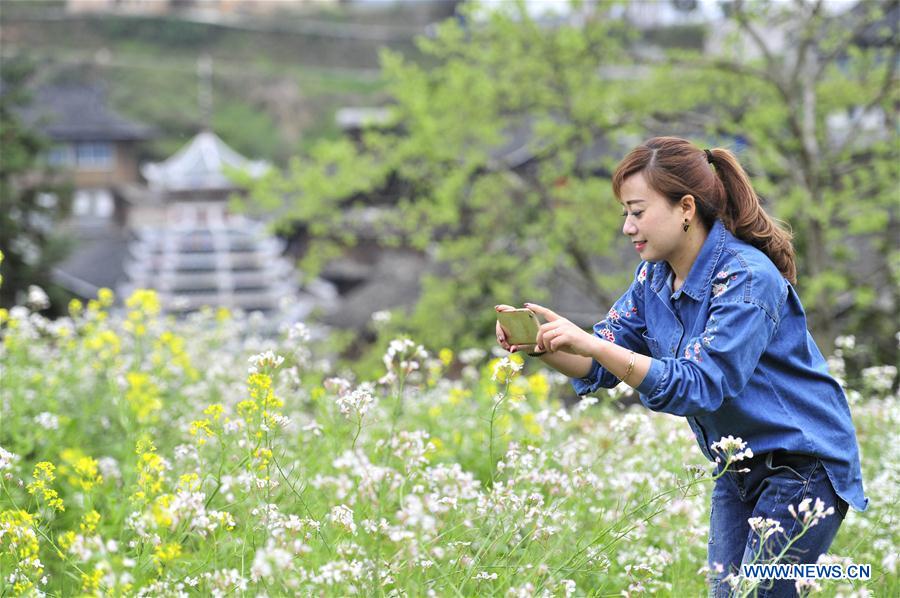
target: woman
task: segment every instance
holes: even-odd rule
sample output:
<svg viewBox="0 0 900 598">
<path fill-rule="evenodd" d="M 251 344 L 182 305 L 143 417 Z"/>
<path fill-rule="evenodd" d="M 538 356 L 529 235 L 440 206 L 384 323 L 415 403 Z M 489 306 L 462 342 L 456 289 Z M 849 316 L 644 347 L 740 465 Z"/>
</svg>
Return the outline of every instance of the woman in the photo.
<svg viewBox="0 0 900 598">
<path fill-rule="evenodd" d="M 812 563 L 828 549 L 850 505 L 862 512 L 868 505 L 862 486 L 858 446 L 846 398 L 839 384 L 827 372 L 826 362 L 807 329 L 805 314 L 795 289 L 796 273 L 791 237 L 767 215 L 735 155 L 724 149 L 702 150 L 679 137 L 652 138 L 628 154 L 613 174 L 613 191 L 625 210 L 623 230 L 642 259 L 629 289 L 590 334 L 543 306 L 524 304 L 543 318 L 533 355 L 569 377 L 580 396 L 624 382 L 636 389 L 646 408 L 686 417 L 706 458 L 716 460 L 711 443 L 727 435 L 742 438 L 756 456 L 732 466 L 716 482 L 712 497 L 709 539 L 710 595 L 729 595 L 730 585 L 723 580 L 743 563 L 771 561 L 780 554 L 780 562 Z M 804 526 L 791 512 L 817 498 L 834 511 L 784 550 Z M 794 580 L 767 581 L 760 584 L 759 596 L 794 596 Z M 747 521 L 757 517 L 777 521 L 781 528 L 759 545 L 760 536 Z M 504 330 L 497 324 L 498 343 L 511 352 L 522 348 L 508 345 Z M 513 309 L 501 304 L 497 311 Z"/>
</svg>

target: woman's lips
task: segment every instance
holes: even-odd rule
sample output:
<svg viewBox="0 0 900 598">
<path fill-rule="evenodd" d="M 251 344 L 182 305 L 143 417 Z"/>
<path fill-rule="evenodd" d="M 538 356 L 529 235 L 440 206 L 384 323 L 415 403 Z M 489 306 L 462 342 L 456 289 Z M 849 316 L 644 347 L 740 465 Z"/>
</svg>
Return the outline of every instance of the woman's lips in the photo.
<svg viewBox="0 0 900 598">
<path fill-rule="evenodd" d="M 639 242 L 634 242 L 634 246 L 637 251 L 639 252 L 643 250 L 646 245 L 646 241 L 643 241 Z"/>
</svg>

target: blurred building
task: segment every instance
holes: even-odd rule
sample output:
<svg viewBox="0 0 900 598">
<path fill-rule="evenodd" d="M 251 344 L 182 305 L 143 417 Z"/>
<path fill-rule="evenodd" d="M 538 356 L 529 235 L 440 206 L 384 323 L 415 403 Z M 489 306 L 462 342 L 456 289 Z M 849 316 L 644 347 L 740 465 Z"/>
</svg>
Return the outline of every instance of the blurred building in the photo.
<svg viewBox="0 0 900 598">
<path fill-rule="evenodd" d="M 33 103 L 21 114 L 25 124 L 36 128 L 52 141 L 53 146 L 46 158 L 49 165 L 67 174 L 74 187 L 72 225 L 105 226 L 115 223 L 123 224 L 126 217 L 118 200 L 118 188 L 138 181 L 138 146 L 155 135 L 152 128 L 121 116 L 107 106 L 105 90 L 98 85 L 58 85 L 40 88 L 35 93 Z"/>
<path fill-rule="evenodd" d="M 138 288 L 153 288 L 159 292 L 162 305 L 169 312 L 189 312 L 206 305 L 236 308 L 246 311 L 274 311 L 282 308 L 281 300 L 289 300 L 293 319 L 304 318 L 317 302 L 313 296 L 299 293 L 299 281 L 291 266 L 282 256 L 285 244 L 268 234 L 263 224 L 229 212 L 228 202 L 230 195 L 243 192 L 229 177 L 230 172 L 240 171 L 252 177 L 261 176 L 270 167 L 266 162 L 249 160 L 236 152 L 211 131 L 205 129 L 166 161 L 143 165 L 142 172 L 148 184 L 128 188 L 129 223 L 134 235 L 124 260 L 125 277 L 118 290 L 123 297 Z"/>
<path fill-rule="evenodd" d="M 333 298 L 333 287 L 319 281 L 308 285 L 312 292 L 300 292 L 298 275 L 282 256 L 284 244 L 270 235 L 263 224 L 228 212 L 229 197 L 244 191 L 229 178 L 237 171 L 254 178 L 263 174 L 270 165 L 241 156 L 210 130 L 201 131 L 180 150 L 164 161 L 139 165 L 140 145 L 155 135 L 151 128 L 123 117 L 108 106 L 104 88 L 91 85 L 49 86 L 36 90 L 31 105 L 21 115 L 25 124 L 37 128 L 54 143 L 45 159 L 73 184 L 72 213 L 62 226 L 74 243 L 69 255 L 54 271 L 54 280 L 74 294 L 86 298 L 94 297 L 101 286 L 115 289 L 124 297 L 136 288 L 154 288 L 160 293 L 164 308 L 171 312 L 193 311 L 205 305 L 264 311 L 280 310 L 285 299 L 289 304 L 287 316 L 296 321 L 316 306 Z"/>
</svg>

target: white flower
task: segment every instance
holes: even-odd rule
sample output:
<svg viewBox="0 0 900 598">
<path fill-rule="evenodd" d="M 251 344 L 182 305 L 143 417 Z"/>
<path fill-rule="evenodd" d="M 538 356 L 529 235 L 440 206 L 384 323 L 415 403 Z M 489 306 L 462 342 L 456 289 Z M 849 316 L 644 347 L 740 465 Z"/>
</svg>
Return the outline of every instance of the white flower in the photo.
<svg viewBox="0 0 900 598">
<path fill-rule="evenodd" d="M 332 507 L 329 517 L 330 520 L 334 523 L 353 534 L 356 534 L 356 525 L 353 518 L 354 514 L 351 508 L 343 504 Z"/>
<path fill-rule="evenodd" d="M 311 337 L 309 329 L 303 322 L 297 322 L 290 327 L 288 333 L 288 339 L 294 341 L 304 342 L 308 341 Z"/>
<path fill-rule="evenodd" d="M 323 430 L 316 420 L 312 420 L 312 421 L 301 428 L 304 432 L 311 432 L 315 437 L 322 436 Z"/>
<path fill-rule="evenodd" d="M 28 288 L 26 303 L 33 311 L 39 311 L 46 309 L 50 306 L 49 298 L 45 291 L 40 287 L 35 285 L 30 285 Z"/>
<path fill-rule="evenodd" d="M 345 394 L 352 386 L 349 380 L 338 377 L 327 378 L 323 383 L 323 387 L 328 391 L 340 395 Z"/>
<path fill-rule="evenodd" d="M 764 541 L 774 534 L 779 532 L 783 533 L 784 531 L 779 521 L 773 519 L 758 517 L 750 517 L 748 522 L 752 530 L 756 532 L 760 537 L 762 541 Z"/>
<path fill-rule="evenodd" d="M 508 357 L 504 357 L 497 362 L 493 368 L 492 381 L 496 381 L 501 374 L 505 374 L 506 379 L 515 373 L 522 369 L 523 364 L 512 360 Z"/>
<path fill-rule="evenodd" d="M 730 435 L 728 437 L 723 437 L 717 442 L 711 443 L 711 449 L 715 451 L 727 452 L 731 451 L 740 450 L 744 448 L 746 444 L 740 437 L 736 438 Z"/>
<path fill-rule="evenodd" d="M 416 345 L 411 339 L 394 339 L 389 344 L 387 351 L 383 357 L 383 361 L 388 372 L 395 371 L 395 364 L 399 365 L 399 369 L 408 373 L 413 371 L 419 369 L 419 363 L 427 359 L 429 355 L 421 345 Z"/>
<path fill-rule="evenodd" d="M 374 324 L 379 325 L 388 323 L 391 320 L 392 316 L 391 312 L 388 310 L 380 310 L 372 313 L 371 318 Z"/>
<path fill-rule="evenodd" d="M 820 498 L 816 498 L 814 504 L 811 498 L 805 498 L 798 506 L 796 510 L 793 505 L 788 505 L 788 510 L 795 519 L 801 520 L 804 525 L 809 527 L 813 527 L 821 520 L 833 514 L 835 510 L 833 506 L 826 508 L 824 503 Z M 812 503 L 812 509 L 809 508 Z"/>
<path fill-rule="evenodd" d="M 372 409 L 377 404 L 377 400 L 373 394 L 373 390 L 370 383 L 364 383 L 348 394 L 346 393 L 340 395 L 336 398 L 336 402 L 342 414 L 349 418 L 353 414 L 362 417 Z"/>
<path fill-rule="evenodd" d="M 846 349 L 851 350 L 855 348 L 855 336 L 851 335 L 844 336 L 838 336 L 835 340 L 835 346 L 841 349 Z"/>
<path fill-rule="evenodd" d="M 483 580 L 495 580 L 498 578 L 498 574 L 494 573 L 480 572 L 473 578 L 478 581 Z"/>
<path fill-rule="evenodd" d="M 4 449 L 0 446 L 0 472 L 8 469 L 12 469 L 13 465 L 21 458 L 19 456 Z"/>
<path fill-rule="evenodd" d="M 283 356 L 276 355 L 271 349 L 264 352 L 250 357 L 248 361 L 251 365 L 248 369 L 248 373 L 257 373 L 262 368 L 269 367 L 276 368 L 282 364 L 284 360 Z"/>
<path fill-rule="evenodd" d="M 57 430 L 59 427 L 59 420 L 57 416 L 48 412 L 43 412 L 34 417 L 34 422 L 46 430 Z"/>
<path fill-rule="evenodd" d="M 802 578 L 795 581 L 795 589 L 799 595 L 805 595 L 814 592 L 821 591 L 822 586 L 813 579 L 806 579 Z"/>
<path fill-rule="evenodd" d="M 470 365 L 478 362 L 485 358 L 487 354 L 483 349 L 477 348 L 471 348 L 460 351 L 458 358 L 460 362 L 466 365 Z"/>
<path fill-rule="evenodd" d="M 877 392 L 882 393 L 889 391 L 892 387 L 897 374 L 897 368 L 892 365 L 883 365 L 865 368 L 861 372 L 864 384 L 869 388 Z"/>
<path fill-rule="evenodd" d="M 711 451 L 722 453 L 727 457 L 727 464 L 745 459 L 753 457 L 752 449 L 747 448 L 747 443 L 743 441 L 740 437 L 734 437 L 729 435 L 710 445 Z M 717 462 L 720 460 L 717 457 Z"/>
</svg>

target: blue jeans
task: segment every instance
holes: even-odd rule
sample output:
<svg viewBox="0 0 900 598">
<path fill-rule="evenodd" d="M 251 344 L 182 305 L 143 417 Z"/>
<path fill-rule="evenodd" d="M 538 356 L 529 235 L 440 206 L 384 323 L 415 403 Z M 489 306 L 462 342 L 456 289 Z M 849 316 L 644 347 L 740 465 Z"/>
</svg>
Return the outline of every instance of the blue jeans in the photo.
<svg viewBox="0 0 900 598">
<path fill-rule="evenodd" d="M 821 462 L 816 457 L 780 452 L 756 456 L 752 460 L 732 463 L 727 472 L 716 481 L 712 495 L 708 552 L 710 597 L 727 597 L 732 595 L 732 587 L 723 579 L 730 573 L 740 574 L 740 564 L 759 563 L 815 563 L 818 557 L 828 550 L 847 512 L 848 504 L 836 494 Z M 792 516 L 788 509 L 791 504 L 796 512 L 803 499 L 822 499 L 826 508 L 834 507 L 835 513 L 821 520 L 793 543 L 785 554 L 776 560 L 790 540 L 801 532 L 803 524 Z M 757 588 L 757 597 L 796 597 L 795 580 L 762 580 Z M 777 520 L 784 531 L 771 534 L 760 547 L 760 535 L 751 529 L 748 519 L 754 517 Z M 737 471 L 747 467 L 751 469 L 746 474 Z"/>
</svg>

